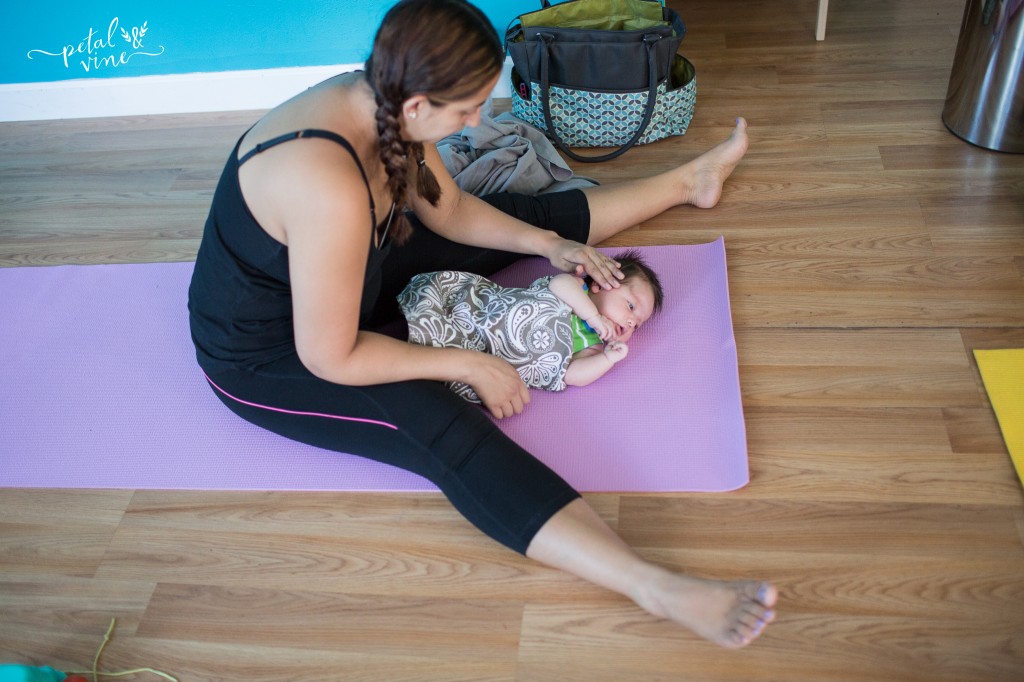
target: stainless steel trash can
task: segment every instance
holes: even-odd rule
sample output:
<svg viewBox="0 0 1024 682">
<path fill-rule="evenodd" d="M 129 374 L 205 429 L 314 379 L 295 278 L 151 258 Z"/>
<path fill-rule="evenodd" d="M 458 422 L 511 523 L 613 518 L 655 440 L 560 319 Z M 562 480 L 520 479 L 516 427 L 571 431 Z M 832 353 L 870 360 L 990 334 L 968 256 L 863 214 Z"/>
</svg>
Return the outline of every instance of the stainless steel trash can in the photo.
<svg viewBox="0 0 1024 682">
<path fill-rule="evenodd" d="M 979 146 L 998 151 L 1024 153 L 1024 0 L 967 0 L 942 118 L 946 126 L 959 137 Z"/>
</svg>

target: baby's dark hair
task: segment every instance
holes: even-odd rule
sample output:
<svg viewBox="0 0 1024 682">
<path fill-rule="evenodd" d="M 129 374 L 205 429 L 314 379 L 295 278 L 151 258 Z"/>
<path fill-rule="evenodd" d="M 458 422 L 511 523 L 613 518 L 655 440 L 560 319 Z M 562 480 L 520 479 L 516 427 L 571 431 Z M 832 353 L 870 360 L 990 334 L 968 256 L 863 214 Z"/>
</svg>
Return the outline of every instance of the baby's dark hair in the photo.
<svg viewBox="0 0 1024 682">
<path fill-rule="evenodd" d="M 616 261 L 620 263 L 622 273 L 625 277 L 624 282 L 634 278 L 639 278 L 648 282 L 652 288 L 654 300 L 653 312 L 658 312 L 662 307 L 664 295 L 662 285 L 657 274 L 647 263 L 636 249 L 630 249 L 614 257 Z"/>
</svg>

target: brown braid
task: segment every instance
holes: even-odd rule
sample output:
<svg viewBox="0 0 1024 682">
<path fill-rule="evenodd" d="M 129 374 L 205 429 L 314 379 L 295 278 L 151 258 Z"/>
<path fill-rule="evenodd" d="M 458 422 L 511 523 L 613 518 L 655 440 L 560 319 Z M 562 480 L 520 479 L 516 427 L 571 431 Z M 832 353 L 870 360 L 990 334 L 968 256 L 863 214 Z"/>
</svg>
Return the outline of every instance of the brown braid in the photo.
<svg viewBox="0 0 1024 682">
<path fill-rule="evenodd" d="M 387 186 L 398 208 L 408 208 L 408 184 L 413 172 L 416 177 L 416 193 L 436 207 L 442 193 L 437 179 L 424 162 L 423 143 L 402 141 L 400 116 L 402 104 L 416 94 L 427 95 L 434 106 L 468 97 L 480 90 L 500 71 L 504 58 L 504 50 L 490 22 L 482 12 L 463 0 L 401 0 L 387 13 L 375 38 L 372 53 L 366 64 L 366 80 L 373 90 L 377 106 L 376 122 L 379 139 L 379 155 L 388 176 Z M 391 228 L 394 240 L 400 244 L 408 237 L 412 227 L 401 210 Z M 423 31 L 424 26 L 434 27 L 432 31 Z"/>
<path fill-rule="evenodd" d="M 440 199 L 441 192 L 439 184 L 436 177 L 430 169 L 425 165 L 424 148 L 423 143 L 411 143 L 409 146 L 412 152 L 413 159 L 417 165 L 417 194 L 425 198 L 435 207 Z"/>
<path fill-rule="evenodd" d="M 376 122 L 379 140 L 379 156 L 385 167 L 387 178 L 387 187 L 397 206 L 403 208 L 406 202 L 408 171 L 409 167 L 407 145 L 401 138 L 401 126 L 398 118 L 400 103 L 385 98 L 375 92 L 377 106 L 376 115 Z M 401 243 L 407 238 L 411 229 L 404 215 L 404 211 L 399 211 L 396 222 L 389 228 L 396 242 Z"/>
<path fill-rule="evenodd" d="M 379 141 L 379 155 L 384 165 L 388 177 L 387 187 L 397 206 L 402 207 L 407 206 L 408 182 L 410 172 L 415 172 L 417 179 L 416 193 L 428 200 L 432 205 L 437 206 L 441 193 L 439 184 L 433 173 L 424 163 L 424 149 L 422 143 L 408 142 L 401 139 L 401 127 L 398 116 L 399 106 L 379 95 L 376 95 L 377 108 L 376 118 Z M 399 244 L 405 241 L 411 232 L 411 226 L 404 212 L 399 210 L 390 229 L 394 240 Z"/>
</svg>

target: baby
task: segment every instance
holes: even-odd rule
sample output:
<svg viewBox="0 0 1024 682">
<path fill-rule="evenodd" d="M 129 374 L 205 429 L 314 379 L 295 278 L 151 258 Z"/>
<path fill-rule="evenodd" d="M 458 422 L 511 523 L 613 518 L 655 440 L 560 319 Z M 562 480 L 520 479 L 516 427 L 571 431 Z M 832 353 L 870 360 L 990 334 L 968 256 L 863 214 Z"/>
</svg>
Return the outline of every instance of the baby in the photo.
<svg viewBox="0 0 1024 682">
<path fill-rule="evenodd" d="M 528 387 L 560 392 L 568 386 L 585 386 L 601 377 L 628 355 L 627 342 L 637 328 L 662 307 L 663 291 L 657 275 L 634 250 L 616 257 L 625 277 L 617 289 L 591 291 L 584 280 L 569 273 L 539 278 L 527 288 L 506 288 L 473 273 L 450 271 L 424 273 L 413 278 L 397 299 L 408 324 L 410 342 L 425 345 L 471 349 L 498 355 L 514 366 Z M 450 388 L 469 401 L 480 402 L 473 389 L 464 383 L 448 382 Z"/>
</svg>

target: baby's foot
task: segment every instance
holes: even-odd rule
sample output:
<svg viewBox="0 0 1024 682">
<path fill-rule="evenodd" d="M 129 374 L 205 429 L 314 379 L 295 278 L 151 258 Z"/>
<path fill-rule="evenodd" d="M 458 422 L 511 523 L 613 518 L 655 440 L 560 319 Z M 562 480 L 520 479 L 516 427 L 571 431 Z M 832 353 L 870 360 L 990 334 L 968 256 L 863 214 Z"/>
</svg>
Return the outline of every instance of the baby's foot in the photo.
<svg viewBox="0 0 1024 682">
<path fill-rule="evenodd" d="M 680 168 L 684 178 L 686 203 L 701 208 L 710 208 L 716 205 L 721 197 L 723 185 L 745 154 L 749 143 L 746 120 L 742 118 L 736 118 L 737 124 L 729 138 L 715 147 Z"/>
<path fill-rule="evenodd" d="M 753 581 L 726 582 L 700 579 L 677 574 L 667 574 L 663 583 L 655 587 L 649 599 L 638 599 L 638 603 L 652 614 L 673 620 L 708 640 L 727 648 L 741 648 L 757 638 L 775 617 L 773 608 L 778 596 L 776 588 L 768 583 Z"/>
</svg>

